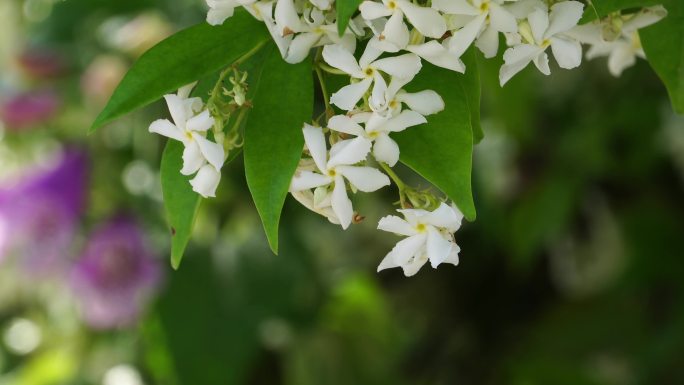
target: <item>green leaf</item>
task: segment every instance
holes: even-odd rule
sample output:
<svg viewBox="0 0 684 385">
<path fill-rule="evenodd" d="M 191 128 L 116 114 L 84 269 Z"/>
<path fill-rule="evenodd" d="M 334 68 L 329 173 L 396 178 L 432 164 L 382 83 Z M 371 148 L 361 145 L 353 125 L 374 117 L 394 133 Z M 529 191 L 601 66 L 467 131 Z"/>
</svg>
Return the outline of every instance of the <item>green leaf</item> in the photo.
<svg viewBox="0 0 684 385">
<path fill-rule="evenodd" d="M 182 157 L 184 147 L 182 143 L 174 140 L 168 140 L 162 156 L 160 169 L 162 190 L 165 208 L 172 236 L 171 255 L 171 262 L 174 269 L 178 268 L 190 238 L 201 200 L 200 196 L 193 191 L 189 181 L 191 177 L 180 174 L 183 162 Z"/>
<path fill-rule="evenodd" d="M 662 20 L 655 24 L 640 31 L 640 35 L 644 50 L 650 64 L 666 86 L 674 109 L 680 114 L 684 114 L 684 1 L 680 0 L 661 0 L 669 14 Z"/>
<path fill-rule="evenodd" d="M 410 84 L 410 91 L 432 89 L 441 95 L 445 102 L 445 110 L 437 114 L 429 116 L 427 124 L 411 128 L 394 136 L 401 149 L 401 161 L 445 193 L 459 208 L 470 222 L 475 219 L 476 213 L 471 190 L 471 178 L 473 143 L 473 118 L 474 112 L 471 108 L 470 101 L 474 101 L 479 93 L 479 83 L 470 77 L 476 77 L 478 71 L 470 71 L 476 65 L 472 53 L 464 57 L 468 69 L 464 75 L 425 63 L 420 73 Z"/>
<path fill-rule="evenodd" d="M 478 54 L 473 46 L 462 57 L 467 66 L 468 75 L 463 77 L 463 81 L 464 87 L 469 91 L 465 93 L 468 98 L 473 135 L 473 140 L 476 145 L 484 139 L 484 133 L 481 125 L 480 116 L 481 90 L 480 73 L 475 55 Z"/>
<path fill-rule="evenodd" d="M 278 249 L 278 227 L 281 213 L 287 194 L 290 182 L 301 156 L 304 142 L 301 130 L 305 122 L 310 121 L 313 111 L 313 91 L 312 66 L 309 60 L 294 65 L 288 64 L 282 60 L 278 51 L 270 45 L 270 54 L 266 57 L 260 74 L 256 74 L 251 79 L 256 90 L 253 102 L 253 109 L 248 116 L 245 129 L 244 158 L 247 183 L 262 221 L 271 248 L 276 254 Z"/>
<path fill-rule="evenodd" d="M 362 0 L 336 0 L 337 16 L 337 22 L 339 35 L 342 36 L 346 29 L 353 14 L 357 11 L 360 4 L 361 4 Z"/>
<path fill-rule="evenodd" d="M 270 39 L 267 31 L 262 24 L 245 11 L 239 11 L 221 26 L 212 26 L 202 23 L 179 32 L 164 40 L 143 54 L 128 72 L 115 91 L 105 108 L 96 119 L 91 128 L 91 132 L 121 116 L 157 100 L 166 94 L 231 64 L 253 49 L 257 49 Z"/>
</svg>

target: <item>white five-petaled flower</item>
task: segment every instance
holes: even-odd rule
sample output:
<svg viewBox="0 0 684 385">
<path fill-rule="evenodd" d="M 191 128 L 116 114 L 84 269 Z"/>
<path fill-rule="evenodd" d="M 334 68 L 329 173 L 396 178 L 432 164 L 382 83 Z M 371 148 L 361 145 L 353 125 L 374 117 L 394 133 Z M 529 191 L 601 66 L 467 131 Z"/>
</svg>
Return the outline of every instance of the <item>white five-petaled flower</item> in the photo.
<svg viewBox="0 0 684 385">
<path fill-rule="evenodd" d="M 387 84 L 379 70 L 391 76 L 410 80 L 419 72 L 422 65 L 419 57 L 411 53 L 393 57 L 378 59 L 383 52 L 368 45 L 358 62 L 350 51 L 339 45 L 328 45 L 323 48 L 323 57 L 327 64 L 344 72 L 358 81 L 342 88 L 331 96 L 330 102 L 343 110 L 351 111 L 372 85 L 371 100 L 376 106 L 384 103 Z"/>
<path fill-rule="evenodd" d="M 293 178 L 290 187 L 290 192 L 294 193 L 305 190 L 317 189 L 324 196 L 330 193 L 330 206 L 344 230 L 351 224 L 353 217 L 353 210 L 352 203 L 348 196 L 345 180 L 355 189 L 365 192 L 372 192 L 390 184 L 389 178 L 378 170 L 371 167 L 354 165 L 365 160 L 371 148 L 371 142 L 363 137 L 341 141 L 332 146 L 328 155 L 326 141 L 322 129 L 305 124 L 303 130 L 306 146 L 315 164 L 317 171 L 310 171 L 306 169 L 299 169 Z M 332 186 L 331 193 L 328 187 Z"/>
<path fill-rule="evenodd" d="M 193 85 L 189 85 L 180 89 L 177 95 L 171 94 L 163 96 L 166 100 L 173 122 L 166 119 L 155 120 L 149 127 L 149 131 L 184 143 L 182 175 L 188 175 L 197 174 L 191 182 L 194 190 L 204 197 L 213 197 L 220 178 L 220 170 L 224 162 L 225 156 L 223 146 L 206 139 L 207 132 L 214 124 L 214 120 L 199 98 L 187 98 Z"/>
<path fill-rule="evenodd" d="M 381 115 L 377 113 L 362 113 L 356 114 L 351 117 L 344 115 L 338 115 L 331 118 L 328 123 L 328 127 L 332 130 L 354 136 L 358 138 L 364 138 L 373 143 L 373 155 L 376 160 L 387 164 L 392 167 L 398 162 L 400 153 L 399 145 L 388 135 L 393 132 L 400 132 L 409 127 L 425 123 L 428 121 L 420 114 L 411 110 L 405 110 L 393 117 Z M 365 123 L 365 128 L 360 125 L 359 123 Z"/>
<path fill-rule="evenodd" d="M 369 21 L 389 17 L 387 21 L 384 25 L 384 29 L 378 37 L 380 41 L 390 44 L 385 50 L 389 52 L 395 52 L 400 49 L 404 49 L 408 45 L 410 37 L 409 29 L 404 21 L 404 15 L 408 20 L 422 35 L 433 38 L 441 38 L 447 30 L 446 23 L 442 15 L 434 9 L 414 4 L 410 1 L 406 0 L 383 0 L 379 2 L 366 0 L 360 5 L 359 9 L 363 18 Z"/>
<path fill-rule="evenodd" d="M 460 248 L 455 242 L 453 235 L 461 226 L 463 215 L 456 207 L 441 203 L 439 207 L 433 211 L 428 211 L 420 209 L 413 209 L 397 210 L 404 215 L 404 219 L 396 216 L 386 216 L 379 221 L 378 229 L 408 237 L 400 241 L 396 245 L 386 256 L 378 267 L 378 271 L 390 268 L 401 267 L 406 276 L 415 275 L 424 264 L 429 260 L 434 269 L 442 263 L 449 263 L 455 265 L 459 262 L 458 255 Z"/>
<path fill-rule="evenodd" d="M 638 30 L 657 22 L 667 15 L 667 11 L 661 6 L 656 6 L 643 9 L 636 13 L 620 17 L 617 34 L 613 39 L 607 40 L 603 38 L 603 24 L 599 21 L 578 26 L 569 32 L 571 36 L 583 43 L 591 45 L 586 55 L 587 59 L 607 56 L 609 70 L 612 75 L 618 77 L 627 68 L 635 64 L 637 57 L 646 58 L 639 37 Z"/>
<path fill-rule="evenodd" d="M 517 21 L 514 15 L 508 11 L 504 5 L 505 0 L 433 0 L 432 7 L 446 14 L 458 16 L 453 18 L 459 28 L 453 32 L 454 36 L 450 41 L 450 51 L 463 52 L 477 39 L 476 45 L 488 59 L 495 56 L 498 50 L 500 32 L 509 33 L 516 32 L 518 28 Z"/>
<path fill-rule="evenodd" d="M 233 16 L 235 8 L 255 3 L 258 0 L 205 0 L 210 9 L 207 14 L 207 22 L 211 25 L 220 25 L 227 19 Z"/>
<path fill-rule="evenodd" d="M 354 52 L 356 45 L 356 36 L 347 28 L 347 32 L 340 37 L 338 33 L 337 24 L 327 22 L 325 14 L 320 10 L 316 8 L 304 9 L 303 22 L 298 27 L 299 29 L 289 45 L 288 52 L 284 59 L 290 63 L 299 63 L 307 57 L 312 47 L 330 44 L 337 44 L 341 45 L 350 52 Z"/>
<path fill-rule="evenodd" d="M 561 68 L 570 69 L 578 67 L 581 63 L 582 51 L 580 43 L 566 34 L 567 32 L 576 26 L 582 15 L 584 5 L 577 1 L 564 1 L 552 5 L 550 13 L 542 8 L 536 8 L 519 27 L 519 34 L 524 42 L 508 49 L 504 53 L 504 64 L 500 70 L 500 82 L 502 86 L 515 75 L 522 70 L 531 62 L 545 75 L 550 75 L 548 56 L 545 51 L 550 46 L 556 60 Z"/>
<path fill-rule="evenodd" d="M 435 114 L 443 110 L 445 106 L 443 99 L 439 94 L 432 90 L 425 90 L 413 93 L 406 92 L 402 87 L 406 85 L 411 79 L 407 79 L 395 77 L 391 80 L 381 104 L 376 105 L 372 99 L 369 104 L 372 111 L 383 115 L 396 116 L 402 109 L 402 104 L 406 104 L 408 108 L 425 116 Z"/>
</svg>

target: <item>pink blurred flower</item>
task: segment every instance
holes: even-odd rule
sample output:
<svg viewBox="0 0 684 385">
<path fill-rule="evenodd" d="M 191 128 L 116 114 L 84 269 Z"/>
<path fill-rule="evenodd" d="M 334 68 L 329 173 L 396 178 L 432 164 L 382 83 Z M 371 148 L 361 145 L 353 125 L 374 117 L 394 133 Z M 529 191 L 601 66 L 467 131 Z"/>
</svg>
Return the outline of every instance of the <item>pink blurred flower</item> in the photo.
<svg viewBox="0 0 684 385">
<path fill-rule="evenodd" d="M 31 48 L 24 51 L 17 59 L 19 66 L 28 77 L 36 79 L 48 79 L 58 77 L 66 73 L 67 68 L 67 64 L 64 56 L 59 52 L 53 49 L 47 48 Z"/>
<path fill-rule="evenodd" d="M 87 324 L 96 329 L 111 329 L 129 326 L 134 323 L 160 282 L 161 272 L 159 263 L 154 259 L 145 243 L 143 232 L 136 222 L 129 217 L 122 216 L 113 219 L 103 225 L 91 235 L 83 255 L 73 268 L 72 275 L 72 286 L 84 320 Z"/>
<path fill-rule="evenodd" d="M 9 129 L 25 129 L 46 122 L 55 116 L 61 104 L 59 97 L 54 92 L 43 90 L 15 95 L 0 102 L 0 118 Z"/>
</svg>

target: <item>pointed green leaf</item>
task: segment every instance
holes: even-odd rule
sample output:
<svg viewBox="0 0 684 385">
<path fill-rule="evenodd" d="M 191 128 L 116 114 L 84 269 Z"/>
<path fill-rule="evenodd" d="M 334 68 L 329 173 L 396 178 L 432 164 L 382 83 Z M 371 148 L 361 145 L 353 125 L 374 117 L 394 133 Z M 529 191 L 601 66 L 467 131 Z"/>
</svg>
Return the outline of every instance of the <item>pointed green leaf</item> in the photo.
<svg viewBox="0 0 684 385">
<path fill-rule="evenodd" d="M 191 236 L 193 227 L 201 200 L 200 196 L 193 191 L 189 181 L 191 177 L 180 174 L 183 162 L 182 157 L 184 147 L 182 143 L 174 140 L 168 140 L 162 156 L 160 169 L 162 189 L 165 208 L 172 238 L 171 255 L 171 262 L 174 269 L 179 267 L 183 254 Z"/>
<path fill-rule="evenodd" d="M 358 8 L 362 1 L 363 0 L 336 0 L 337 16 L 337 22 L 339 35 L 342 36 L 347 27 L 351 18 Z"/>
<path fill-rule="evenodd" d="M 583 24 L 598 18 L 602 18 L 613 12 L 632 8 L 636 8 L 657 5 L 663 3 L 663 0 L 593 0 L 590 4 L 585 6 L 584 14 L 580 24 Z"/>
<path fill-rule="evenodd" d="M 221 26 L 212 26 L 202 23 L 179 32 L 161 42 L 142 55 L 128 72 L 115 91 L 104 110 L 100 113 L 91 127 L 91 132 L 119 117 L 159 99 L 164 95 L 231 64 L 248 52 L 260 46 L 270 39 L 267 31 L 264 26 L 245 11 L 239 11 Z"/>
<path fill-rule="evenodd" d="M 304 123 L 311 120 L 313 109 L 313 86 L 311 61 L 306 61 L 293 65 L 283 62 L 277 49 L 268 46 L 271 51 L 264 61 L 260 76 L 256 74 L 252 78 L 252 87 L 256 87 L 252 110 L 247 119 L 245 130 L 244 157 L 247 183 L 262 221 L 271 248 L 276 254 L 278 249 L 278 227 L 281 213 L 287 194 L 290 182 L 302 153 L 303 145 L 302 127 Z"/>
<path fill-rule="evenodd" d="M 394 136 L 401 149 L 401 161 L 445 193 L 459 208 L 468 220 L 475 220 L 476 214 L 471 188 L 471 178 L 473 143 L 473 119 L 474 113 L 470 105 L 479 93 L 479 83 L 470 77 L 477 77 L 477 71 L 470 71 L 476 65 L 472 52 L 463 57 L 469 70 L 464 75 L 425 63 L 420 73 L 409 85 L 409 91 L 432 89 L 441 95 L 445 102 L 445 110 L 435 115 L 427 116 L 428 123 L 423 125 L 411 128 Z"/>
<path fill-rule="evenodd" d="M 684 1 L 680 0 L 661 0 L 669 14 L 662 20 L 655 24 L 640 31 L 640 35 L 644 50 L 650 64 L 666 86 L 674 109 L 680 114 L 684 114 Z"/>
</svg>

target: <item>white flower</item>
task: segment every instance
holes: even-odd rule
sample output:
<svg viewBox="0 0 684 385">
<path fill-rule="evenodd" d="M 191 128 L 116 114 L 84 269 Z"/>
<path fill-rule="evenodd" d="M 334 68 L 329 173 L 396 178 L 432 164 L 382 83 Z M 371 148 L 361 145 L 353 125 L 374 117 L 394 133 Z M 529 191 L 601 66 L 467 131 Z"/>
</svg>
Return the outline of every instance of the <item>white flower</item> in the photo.
<svg viewBox="0 0 684 385">
<path fill-rule="evenodd" d="M 344 87 L 331 96 L 330 102 L 342 109 L 348 111 L 352 110 L 372 85 L 371 99 L 374 104 L 379 105 L 384 103 L 385 93 L 387 89 L 387 85 L 380 71 L 392 76 L 411 80 L 420 70 L 421 66 L 420 58 L 414 54 L 408 54 L 376 60 L 383 52 L 369 45 L 364 52 L 358 62 L 350 51 L 339 45 L 326 45 L 323 50 L 323 59 L 331 66 L 341 70 L 359 81 Z"/>
<path fill-rule="evenodd" d="M 206 198 L 209 197 L 215 197 L 216 190 L 220 181 L 221 174 L 219 169 L 210 164 L 206 164 L 201 167 L 193 179 L 189 180 L 194 191 Z"/>
<path fill-rule="evenodd" d="M 447 69 L 461 73 L 465 73 L 465 66 L 460 58 L 465 51 L 456 50 L 460 47 L 452 47 L 453 38 L 451 37 L 446 39 L 441 43 L 436 40 L 432 40 L 426 43 L 411 45 L 407 46 L 406 50 L 415 54 L 434 65 Z"/>
<path fill-rule="evenodd" d="M 184 175 L 191 175 L 201 170 L 208 163 L 218 173 L 224 162 L 225 156 L 223 146 L 206 139 L 207 131 L 213 126 L 214 120 L 208 110 L 204 109 L 200 98 L 187 98 L 193 85 L 189 85 L 180 89 L 177 95 L 170 94 L 163 96 L 166 100 L 173 122 L 166 119 L 155 120 L 149 127 L 149 131 L 182 142 L 185 146 L 183 154 L 183 166 L 180 172 Z M 199 183 L 208 177 L 208 170 L 196 177 L 198 186 L 208 186 L 214 183 Z M 213 196 L 214 188 L 198 188 L 197 192 L 204 196 Z"/>
<path fill-rule="evenodd" d="M 393 132 L 400 132 L 409 127 L 425 123 L 428 121 L 420 114 L 411 110 L 405 110 L 394 117 L 385 116 L 375 113 L 362 113 L 354 115 L 353 118 L 345 115 L 340 115 L 332 117 L 328 123 L 328 127 L 332 130 L 355 136 L 359 138 L 364 138 L 373 143 L 373 156 L 377 161 L 386 163 L 390 166 L 394 166 L 398 162 L 400 153 L 399 147 L 395 141 L 388 135 Z M 366 123 L 364 128 L 358 123 Z"/>
<path fill-rule="evenodd" d="M 619 77 L 625 69 L 635 64 L 637 57 L 645 58 L 645 56 L 637 30 L 653 24 L 666 17 L 667 11 L 661 6 L 656 6 L 643 9 L 637 13 L 620 17 L 618 36 L 611 40 L 603 39 L 603 25 L 600 21 L 579 26 L 567 33 L 583 43 L 592 45 L 586 55 L 588 59 L 607 56 L 609 71 L 614 76 Z"/>
<path fill-rule="evenodd" d="M 354 52 L 356 45 L 356 36 L 348 30 L 342 37 L 339 36 L 336 23 L 326 23 L 326 15 L 319 9 L 314 8 L 305 10 L 303 19 L 304 21 L 300 27 L 299 33 L 294 37 L 289 46 L 287 55 L 284 59 L 289 63 L 298 63 L 305 59 L 308 55 L 312 47 L 330 44 L 337 44 L 342 45 L 348 52 Z"/>
<path fill-rule="evenodd" d="M 330 10 L 333 2 L 333 0 L 310 0 L 310 4 L 311 3 L 319 9 L 322 10 Z"/>
<path fill-rule="evenodd" d="M 332 223 L 337 225 L 341 224 L 331 206 L 331 193 L 324 188 L 318 188 L 313 191 L 309 190 L 304 190 L 290 193 L 294 198 L 308 209 L 325 217 Z"/>
<path fill-rule="evenodd" d="M 207 22 L 211 25 L 220 25 L 227 19 L 233 16 L 235 8 L 245 5 L 254 4 L 258 0 L 205 0 L 210 9 L 207 14 Z"/>
<path fill-rule="evenodd" d="M 386 216 L 379 221 L 378 229 L 408 237 L 400 241 L 386 256 L 378 267 L 378 271 L 401 266 L 406 276 L 415 275 L 424 264 L 429 260 L 434 269 L 442 263 L 450 263 L 456 266 L 459 262 L 458 255 L 460 249 L 454 240 L 453 233 L 460 228 L 463 217 L 462 213 L 455 207 L 443 203 L 432 212 L 418 209 L 397 210 L 403 214 L 405 219 L 395 216 Z"/>
<path fill-rule="evenodd" d="M 321 129 L 305 124 L 303 129 L 306 145 L 313 159 L 317 170 L 299 169 L 293 178 L 290 187 L 290 192 L 295 192 L 326 187 L 323 191 L 329 191 L 329 187 L 333 186 L 330 195 L 330 205 L 344 230 L 351 224 L 353 213 L 352 203 L 348 197 L 345 180 L 355 189 L 365 192 L 372 192 L 390 184 L 389 178 L 378 170 L 371 167 L 353 165 L 365 160 L 371 148 L 371 142 L 361 137 L 336 143 L 331 149 L 328 155 L 327 150 L 326 139 Z"/>
<path fill-rule="evenodd" d="M 486 58 L 491 58 L 495 56 L 498 49 L 500 32 L 516 32 L 518 28 L 515 16 L 504 7 L 504 0 L 433 0 L 432 7 L 448 14 L 460 16 L 465 16 L 467 21 L 459 30 L 454 32 L 454 37 L 451 41 L 451 50 L 457 52 L 464 52 L 477 37 L 476 46 L 482 51 Z"/>
<path fill-rule="evenodd" d="M 528 17 L 527 21 L 520 24 L 519 32 L 524 42 L 506 50 L 504 54 L 504 64 L 501 68 L 499 77 L 502 86 L 531 62 L 545 75 L 549 75 L 550 71 L 546 49 L 550 46 L 556 60 L 561 68 L 570 69 L 580 66 L 582 54 L 581 44 L 566 34 L 569 30 L 576 26 L 582 15 L 583 4 L 576 1 L 564 1 L 552 5 L 550 15 L 544 8 L 536 8 Z"/>
<path fill-rule="evenodd" d="M 404 22 L 404 14 L 408 20 L 422 35 L 433 38 L 441 38 L 447 30 L 446 23 L 443 17 L 434 9 L 414 4 L 407 0 L 382 0 L 382 2 L 369 1 L 367 0 L 360 5 L 359 9 L 363 18 L 370 21 L 382 18 L 389 17 L 380 35 L 378 36 L 380 41 L 384 41 L 390 43 L 395 49 L 402 49 L 406 47 L 409 41 L 409 32 L 408 28 Z"/>
</svg>

